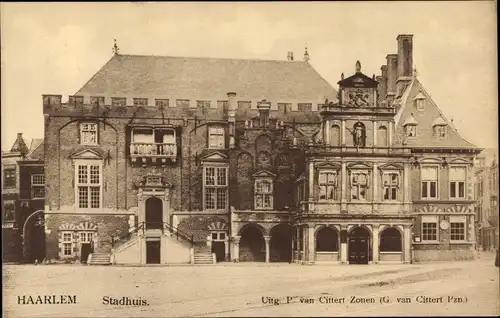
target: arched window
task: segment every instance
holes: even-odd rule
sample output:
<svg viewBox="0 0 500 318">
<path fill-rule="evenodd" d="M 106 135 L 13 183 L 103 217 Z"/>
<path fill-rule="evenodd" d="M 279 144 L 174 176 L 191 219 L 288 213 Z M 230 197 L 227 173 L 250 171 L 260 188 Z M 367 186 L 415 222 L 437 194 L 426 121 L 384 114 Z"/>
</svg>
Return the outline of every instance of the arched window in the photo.
<svg viewBox="0 0 500 318">
<path fill-rule="evenodd" d="M 378 128 L 377 137 L 377 142 L 378 146 L 387 146 L 387 129 L 385 126 L 381 126 Z"/>
<path fill-rule="evenodd" d="M 333 146 L 340 146 L 340 127 L 337 125 L 332 125 L 330 131 L 330 145 Z"/>
<path fill-rule="evenodd" d="M 402 250 L 402 240 L 400 231 L 396 228 L 394 227 L 390 227 L 382 231 L 380 239 L 380 251 L 383 252 L 401 252 Z"/>
<path fill-rule="evenodd" d="M 338 241 L 338 235 L 335 229 L 329 227 L 325 227 L 317 232 L 316 239 L 316 251 L 321 252 L 335 252 L 339 250 Z"/>
</svg>

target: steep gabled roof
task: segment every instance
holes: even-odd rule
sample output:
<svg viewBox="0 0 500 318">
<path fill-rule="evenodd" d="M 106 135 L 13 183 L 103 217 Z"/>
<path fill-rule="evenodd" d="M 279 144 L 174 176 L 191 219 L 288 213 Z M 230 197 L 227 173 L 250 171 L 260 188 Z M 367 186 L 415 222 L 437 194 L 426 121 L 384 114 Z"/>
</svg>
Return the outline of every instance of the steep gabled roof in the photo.
<svg viewBox="0 0 500 318">
<path fill-rule="evenodd" d="M 115 54 L 75 95 L 85 95 L 119 97 L 147 97 L 168 96 L 189 99 L 204 99 L 210 97 L 216 97 L 222 100 L 227 99 L 227 92 L 236 92 L 239 100 L 259 100 L 263 98 L 274 102 L 285 101 L 324 101 L 326 97 L 331 100 L 336 100 L 336 91 L 309 63 L 301 61 L 288 61 L 208 58 L 131 55 L 123 55 Z"/>
<path fill-rule="evenodd" d="M 10 150 L 11 153 L 16 153 L 18 152 L 24 155 L 28 153 L 30 151 L 29 150 L 22 136 L 22 133 L 18 133 L 17 136 L 17 137 L 13 145 Z"/>
<path fill-rule="evenodd" d="M 31 160 L 44 160 L 44 139 L 42 138 L 34 138 L 31 142 L 30 149 L 26 159 Z"/>
<path fill-rule="evenodd" d="M 477 149 L 477 147 L 463 138 L 448 119 L 444 116 L 439 108 L 431 98 L 422 85 L 415 77 L 407 86 L 400 99 L 395 102 L 401 106 L 395 116 L 395 145 L 401 146 L 405 141 L 407 146 L 411 147 L 426 148 L 456 148 Z M 406 139 L 403 126 L 405 122 L 411 118 L 412 115 L 417 122 L 417 138 Z M 448 126 L 446 138 L 438 138 L 434 135 L 433 124 L 439 117 Z M 419 98 L 425 97 L 425 110 L 422 111 L 416 110 L 415 99 L 418 95 Z"/>
</svg>

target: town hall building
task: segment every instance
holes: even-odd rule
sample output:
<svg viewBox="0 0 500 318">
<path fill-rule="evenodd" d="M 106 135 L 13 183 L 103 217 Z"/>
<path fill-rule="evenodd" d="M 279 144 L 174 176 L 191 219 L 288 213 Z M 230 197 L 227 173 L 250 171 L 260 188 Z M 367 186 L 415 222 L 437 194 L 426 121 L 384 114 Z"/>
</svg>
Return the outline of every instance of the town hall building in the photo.
<svg viewBox="0 0 500 318">
<path fill-rule="evenodd" d="M 440 111 L 413 72 L 412 55 L 413 35 L 399 35 L 397 54 L 389 54 L 379 77 L 364 75 L 360 61 L 353 63 L 353 75 L 341 76 L 336 90 L 310 65 L 307 49 L 302 60 L 294 60 L 292 52 L 285 61 L 122 55 L 115 47 L 115 54 L 77 93 L 64 102 L 61 95 L 43 95 L 46 199 L 45 208 L 46 258 L 86 262 L 93 264 L 207 263 L 227 261 L 367 263 L 400 262 L 473 258 L 474 226 L 473 159 L 480 150 L 462 138 L 453 125 Z"/>
</svg>

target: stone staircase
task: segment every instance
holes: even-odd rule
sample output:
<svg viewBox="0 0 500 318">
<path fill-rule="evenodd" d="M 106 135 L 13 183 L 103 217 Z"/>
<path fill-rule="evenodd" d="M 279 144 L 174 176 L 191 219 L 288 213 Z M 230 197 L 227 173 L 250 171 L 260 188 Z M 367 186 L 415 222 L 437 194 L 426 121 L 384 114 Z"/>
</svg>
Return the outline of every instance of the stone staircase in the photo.
<svg viewBox="0 0 500 318">
<path fill-rule="evenodd" d="M 198 251 L 200 252 L 195 252 L 194 257 L 194 264 L 214 264 L 214 259 L 212 253 L 204 251 Z"/>
<path fill-rule="evenodd" d="M 90 260 L 88 263 L 88 265 L 111 265 L 111 254 L 109 253 L 92 253 L 90 256 Z"/>
</svg>

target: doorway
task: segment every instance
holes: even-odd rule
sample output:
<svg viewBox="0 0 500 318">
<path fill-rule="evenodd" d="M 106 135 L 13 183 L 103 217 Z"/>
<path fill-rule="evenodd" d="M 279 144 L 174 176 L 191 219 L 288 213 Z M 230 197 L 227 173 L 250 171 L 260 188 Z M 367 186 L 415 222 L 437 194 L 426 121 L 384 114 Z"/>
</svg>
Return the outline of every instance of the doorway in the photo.
<svg viewBox="0 0 500 318">
<path fill-rule="evenodd" d="M 211 232 L 212 239 L 211 246 L 211 253 L 215 253 L 216 255 L 216 260 L 217 262 L 221 262 L 226 260 L 226 242 L 225 244 L 226 236 L 226 232 L 222 231 Z"/>
<path fill-rule="evenodd" d="M 81 252 L 80 259 L 81 263 L 86 263 L 89 255 L 90 254 L 93 252 L 92 245 L 89 243 L 82 243 L 81 246 Z"/>
<path fill-rule="evenodd" d="M 146 211 L 145 215 L 146 225 L 146 229 L 161 229 L 163 226 L 163 203 L 161 199 L 155 197 L 151 197 L 146 200 Z"/>
<path fill-rule="evenodd" d="M 370 235 L 369 231 L 365 228 L 361 227 L 357 227 L 351 231 L 349 235 L 348 247 L 349 259 L 349 264 L 368 264 L 370 256 Z"/>
<path fill-rule="evenodd" d="M 160 240 L 155 240 L 153 241 L 146 241 L 146 264 L 160 264 L 161 262 L 161 245 Z"/>
</svg>

